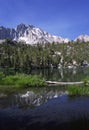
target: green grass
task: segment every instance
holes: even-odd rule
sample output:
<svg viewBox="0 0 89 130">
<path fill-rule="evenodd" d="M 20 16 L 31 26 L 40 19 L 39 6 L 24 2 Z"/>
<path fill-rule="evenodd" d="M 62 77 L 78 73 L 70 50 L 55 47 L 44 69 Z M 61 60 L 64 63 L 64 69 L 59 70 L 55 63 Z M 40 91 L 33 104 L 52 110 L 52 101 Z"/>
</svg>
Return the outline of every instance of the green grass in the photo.
<svg viewBox="0 0 89 130">
<path fill-rule="evenodd" d="M 69 95 L 72 96 L 89 96 L 89 86 L 85 87 L 87 86 L 78 86 L 72 85 L 74 86 L 68 86 L 68 89 L 67 90 Z"/>
<path fill-rule="evenodd" d="M 13 87 L 11 86 L 18 87 L 39 87 L 46 86 L 46 82 L 39 76 L 37 75 L 33 75 L 19 74 L 6 76 L 6 78 L 1 72 L 0 77 L 0 85 L 3 86 L 9 86 Z"/>
<path fill-rule="evenodd" d="M 69 95 L 74 96 L 89 96 L 89 77 L 87 77 L 81 81 L 85 82 L 84 83 L 84 85 L 83 86 L 73 85 L 68 86 L 67 92 L 68 90 Z"/>
</svg>

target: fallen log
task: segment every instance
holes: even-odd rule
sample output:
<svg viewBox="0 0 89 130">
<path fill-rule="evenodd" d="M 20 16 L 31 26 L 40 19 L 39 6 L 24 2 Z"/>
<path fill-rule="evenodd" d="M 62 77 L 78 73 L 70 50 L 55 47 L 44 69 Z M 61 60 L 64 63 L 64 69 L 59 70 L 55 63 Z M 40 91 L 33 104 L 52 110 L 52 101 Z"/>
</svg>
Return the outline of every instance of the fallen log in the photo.
<svg viewBox="0 0 89 130">
<path fill-rule="evenodd" d="M 81 81 L 79 82 L 62 82 L 50 81 L 46 81 L 47 84 L 58 85 L 83 85 L 85 83 Z"/>
</svg>

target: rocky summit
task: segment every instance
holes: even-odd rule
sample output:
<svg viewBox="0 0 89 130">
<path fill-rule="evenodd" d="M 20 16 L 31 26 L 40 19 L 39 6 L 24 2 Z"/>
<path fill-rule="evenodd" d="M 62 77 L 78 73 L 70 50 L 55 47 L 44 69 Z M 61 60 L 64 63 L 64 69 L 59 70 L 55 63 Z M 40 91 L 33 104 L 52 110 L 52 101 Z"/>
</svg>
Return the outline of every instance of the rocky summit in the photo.
<svg viewBox="0 0 89 130">
<path fill-rule="evenodd" d="M 45 43 L 51 43 L 55 42 L 56 44 L 56 42 L 61 43 L 68 43 L 70 40 L 67 38 L 63 38 L 59 36 L 55 36 L 51 34 L 47 33 L 49 32 L 43 31 L 43 30 L 32 25 L 18 24 L 16 28 L 6 28 L 2 26 L 0 28 L 0 40 L 9 39 L 18 41 L 22 41 L 26 43 L 26 44 L 30 44 Z"/>
</svg>

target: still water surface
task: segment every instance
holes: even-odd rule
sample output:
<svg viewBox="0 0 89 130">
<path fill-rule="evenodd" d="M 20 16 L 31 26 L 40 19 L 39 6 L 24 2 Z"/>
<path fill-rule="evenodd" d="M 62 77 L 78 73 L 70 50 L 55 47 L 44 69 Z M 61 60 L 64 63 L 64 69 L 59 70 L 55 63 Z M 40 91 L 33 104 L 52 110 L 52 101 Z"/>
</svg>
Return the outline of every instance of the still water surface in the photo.
<svg viewBox="0 0 89 130">
<path fill-rule="evenodd" d="M 70 69 L 66 68 L 56 69 L 43 69 L 33 70 L 32 69 L 31 74 L 37 74 L 43 76 L 46 80 L 59 81 L 71 81 L 69 82 L 76 81 L 80 81 L 84 79 L 85 77 L 89 76 L 89 67 L 77 67 L 79 68 L 74 68 Z"/>
<path fill-rule="evenodd" d="M 89 67 L 78 67 L 76 68 L 67 69 L 69 68 L 52 69 L 35 69 L 31 70 L 27 69 L 28 70 L 24 69 L 26 70 L 20 69 L 15 69 L 17 70 L 12 69 L 8 69 L 7 67 L 7 69 L 3 69 L 3 72 L 7 75 L 12 74 L 10 75 L 17 73 L 22 73 L 31 74 L 35 75 L 33 74 L 40 75 L 45 79 L 47 80 L 58 81 L 80 81 L 86 77 L 89 76 Z M 0 70 L 1 72 L 2 70 L 2 69 Z"/>
<path fill-rule="evenodd" d="M 68 130 L 89 130 L 89 97 L 82 97 L 84 96 L 76 97 L 71 97 L 67 95 L 66 86 L 51 86 L 47 88 L 46 87 L 40 88 L 31 88 L 28 90 L 23 91 L 9 95 L 2 93 L 0 93 L 0 130 L 34 130 L 32 129 L 38 130 L 36 129 L 43 130 Z M 77 82 L 78 79 L 78 81 L 85 77 L 86 76 L 88 76 L 88 73 L 89 71 L 87 67 L 86 69 L 76 70 L 76 72 L 77 73 L 73 74 L 72 70 L 68 70 L 64 71 L 63 76 L 66 81 L 71 81 L 75 79 Z M 42 74 L 42 70 L 36 71 L 32 71 L 32 74 L 40 74 L 45 78 L 48 80 L 55 80 L 55 79 L 59 81 L 63 79 L 62 78 L 59 72 L 60 71 L 55 69 L 47 75 L 48 71 L 46 70 Z M 73 78 L 76 77 L 77 75 L 77 79 Z M 69 71 L 69 75 L 68 77 L 68 73 Z M 71 76 L 70 75 L 71 72 Z M 59 74 L 59 78 L 58 76 Z"/>
<path fill-rule="evenodd" d="M 69 97 L 66 92 L 66 89 L 65 86 L 63 91 L 63 87 L 61 91 L 59 88 L 52 88 L 46 89 L 48 88 L 43 88 L 38 91 L 34 90 L 24 91 L 26 92 L 11 94 L 13 95 L 0 94 L 0 130 L 11 130 L 9 129 L 16 130 L 34 130 L 32 129 L 47 130 L 51 129 L 55 130 L 57 129 L 61 130 L 65 130 L 70 129 L 68 130 L 76 129 L 80 130 L 81 129 L 85 129 L 83 130 L 89 129 L 89 98 L 87 97 Z"/>
</svg>

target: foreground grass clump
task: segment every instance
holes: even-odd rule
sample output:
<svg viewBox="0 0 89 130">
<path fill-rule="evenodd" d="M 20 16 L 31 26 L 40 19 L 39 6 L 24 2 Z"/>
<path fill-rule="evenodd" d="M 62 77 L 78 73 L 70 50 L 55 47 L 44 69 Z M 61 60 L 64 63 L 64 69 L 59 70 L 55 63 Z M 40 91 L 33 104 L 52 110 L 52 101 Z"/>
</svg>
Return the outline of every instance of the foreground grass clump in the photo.
<svg viewBox="0 0 89 130">
<path fill-rule="evenodd" d="M 46 83 L 40 76 L 34 75 L 18 74 L 14 75 L 10 75 L 5 77 L 4 76 L 0 78 L 0 85 L 4 86 L 9 85 L 9 86 L 22 87 L 26 87 L 24 86 L 28 87 L 30 86 L 33 87 L 37 87 L 46 86 Z"/>
<path fill-rule="evenodd" d="M 78 86 L 74 85 L 72 86 L 68 86 L 68 92 L 70 96 L 89 96 L 89 86 L 85 87 L 87 86 Z"/>
</svg>

